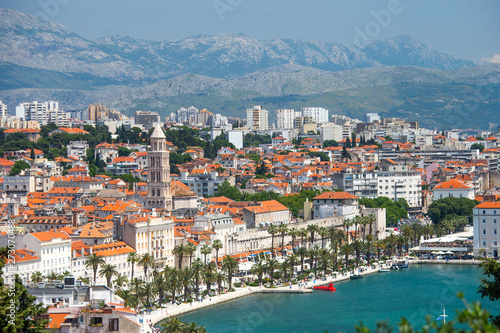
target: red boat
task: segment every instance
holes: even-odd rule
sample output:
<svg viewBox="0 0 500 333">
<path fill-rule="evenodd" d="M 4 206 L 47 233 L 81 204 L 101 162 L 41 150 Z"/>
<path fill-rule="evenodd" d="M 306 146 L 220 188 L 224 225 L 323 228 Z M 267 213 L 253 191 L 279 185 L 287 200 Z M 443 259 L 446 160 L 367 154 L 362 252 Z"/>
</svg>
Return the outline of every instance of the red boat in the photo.
<svg viewBox="0 0 500 333">
<path fill-rule="evenodd" d="M 332 283 L 331 283 L 327 286 L 317 286 L 313 287 L 313 289 L 320 290 L 332 291 L 336 291 L 336 290 L 335 286 L 334 288 Z"/>
</svg>

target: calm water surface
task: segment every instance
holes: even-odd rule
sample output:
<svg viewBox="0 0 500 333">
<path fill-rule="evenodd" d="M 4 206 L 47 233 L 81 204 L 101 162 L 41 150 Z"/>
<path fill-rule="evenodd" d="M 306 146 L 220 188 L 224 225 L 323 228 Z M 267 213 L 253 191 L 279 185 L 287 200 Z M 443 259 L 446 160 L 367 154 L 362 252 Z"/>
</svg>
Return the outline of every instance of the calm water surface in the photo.
<svg viewBox="0 0 500 333">
<path fill-rule="evenodd" d="M 462 301 L 456 297 L 457 292 L 463 291 L 467 301 L 481 300 L 485 307 L 492 312 L 500 310 L 500 305 L 480 298 L 476 291 L 483 271 L 476 266 L 444 265 L 415 265 L 406 270 L 372 274 L 358 280 L 336 283 L 337 292 L 316 291 L 312 294 L 275 294 L 271 295 L 263 294 L 249 296 L 193 312 L 180 317 L 184 321 L 194 321 L 206 326 L 209 333 L 232 332 L 325 332 L 351 332 L 360 321 L 374 330 L 377 322 L 387 321 L 394 327 L 402 317 L 407 318 L 417 329 L 425 324 L 425 318 L 428 313 L 435 319 L 442 313 L 444 307 L 452 320 L 455 315 L 455 309 L 464 307 Z"/>
</svg>

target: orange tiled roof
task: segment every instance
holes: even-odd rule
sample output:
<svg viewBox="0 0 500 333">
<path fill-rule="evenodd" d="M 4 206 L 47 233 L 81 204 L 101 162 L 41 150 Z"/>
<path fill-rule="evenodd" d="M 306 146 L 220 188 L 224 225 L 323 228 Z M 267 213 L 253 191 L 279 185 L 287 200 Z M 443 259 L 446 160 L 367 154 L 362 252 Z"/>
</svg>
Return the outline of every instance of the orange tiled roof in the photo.
<svg viewBox="0 0 500 333">
<path fill-rule="evenodd" d="M 66 239 L 70 239 L 69 235 L 63 232 L 55 231 L 43 231 L 45 232 L 40 232 L 30 233 L 33 237 L 37 238 L 39 241 L 43 242 L 47 242 L 57 238 Z"/>
<path fill-rule="evenodd" d="M 434 189 L 469 189 L 470 187 L 459 181 L 454 179 L 451 179 L 451 180 L 441 183 L 435 186 Z"/>
<path fill-rule="evenodd" d="M 337 200 L 354 199 L 358 199 L 358 197 L 347 192 L 342 191 L 338 192 L 325 192 L 313 198 L 316 199 L 322 199 Z"/>
<path fill-rule="evenodd" d="M 484 202 L 475 207 L 476 208 L 486 208 L 486 209 L 490 208 L 494 209 L 496 208 L 500 208 L 500 201 L 495 201 L 497 202 Z"/>
<path fill-rule="evenodd" d="M 245 209 L 251 211 L 256 214 L 259 213 L 263 213 L 275 211 L 279 211 L 288 210 L 288 208 L 277 201 L 275 200 L 270 200 L 268 201 L 264 201 L 260 202 L 261 206 L 255 206 L 245 207 Z"/>
</svg>

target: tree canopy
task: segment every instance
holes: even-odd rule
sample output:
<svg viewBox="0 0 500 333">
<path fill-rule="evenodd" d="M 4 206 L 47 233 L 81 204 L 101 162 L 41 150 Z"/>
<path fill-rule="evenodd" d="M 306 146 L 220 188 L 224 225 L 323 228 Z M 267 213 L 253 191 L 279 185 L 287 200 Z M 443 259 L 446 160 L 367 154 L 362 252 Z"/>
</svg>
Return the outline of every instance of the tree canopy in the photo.
<svg viewBox="0 0 500 333">
<path fill-rule="evenodd" d="M 428 215 L 432 220 L 434 224 L 439 224 L 447 218 L 458 217 L 464 216 L 467 217 L 472 216 L 473 211 L 473 207 L 477 206 L 480 202 L 466 198 L 459 198 L 449 197 L 441 199 L 435 201 L 429 206 Z"/>
<path fill-rule="evenodd" d="M 402 219 L 408 218 L 407 210 L 409 206 L 405 199 L 399 199 L 395 202 L 387 197 L 383 197 L 371 198 L 360 198 L 358 202 L 368 208 L 386 208 L 386 221 L 387 225 L 397 225 L 397 222 Z"/>
</svg>

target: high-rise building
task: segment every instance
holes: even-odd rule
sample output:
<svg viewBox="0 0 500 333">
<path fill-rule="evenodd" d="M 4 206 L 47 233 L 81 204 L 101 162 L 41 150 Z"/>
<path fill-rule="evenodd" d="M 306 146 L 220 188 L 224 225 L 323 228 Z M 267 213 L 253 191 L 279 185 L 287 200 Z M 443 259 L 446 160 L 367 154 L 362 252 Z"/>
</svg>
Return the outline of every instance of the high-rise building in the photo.
<svg viewBox="0 0 500 333">
<path fill-rule="evenodd" d="M 113 120 L 122 121 L 128 119 L 127 117 L 122 114 L 118 111 L 113 109 L 110 109 L 101 104 L 93 104 L 88 106 L 88 119 L 92 121 L 107 120 Z"/>
<path fill-rule="evenodd" d="M 365 118 L 365 122 L 367 123 L 371 123 L 375 121 L 380 121 L 381 119 L 378 113 L 366 113 Z"/>
<path fill-rule="evenodd" d="M 254 106 L 254 108 L 252 109 L 247 109 L 247 127 L 252 130 L 267 130 L 268 128 L 268 112 L 267 110 L 262 108 L 262 106 Z"/>
<path fill-rule="evenodd" d="M 292 129 L 294 126 L 294 121 L 295 117 L 300 116 L 300 114 L 292 109 L 278 109 L 276 112 L 277 124 L 277 128 L 280 129 Z"/>
<path fill-rule="evenodd" d="M 59 109 L 58 102 L 54 101 L 49 101 L 40 103 L 35 101 L 31 103 L 23 103 L 16 107 L 16 116 L 20 117 L 27 121 L 37 121 L 41 125 L 46 125 L 50 123 L 53 123 L 60 127 L 69 127 L 69 122 L 68 118 L 67 113 Z"/>
<path fill-rule="evenodd" d="M 160 123 L 160 117 L 158 113 L 157 112 L 147 111 L 136 111 L 135 114 L 135 124 L 140 124 L 144 126 L 144 129 L 148 131 L 148 130 L 152 128 L 155 124 Z"/>
<path fill-rule="evenodd" d="M 302 116 L 305 117 L 312 117 L 317 124 L 328 122 L 328 110 L 324 108 L 320 107 L 306 107 L 302 108 Z"/>
<path fill-rule="evenodd" d="M 8 116 L 7 109 L 7 105 L 3 104 L 1 100 L 0 101 L 0 117 L 2 118 Z"/>
<path fill-rule="evenodd" d="M 157 123 L 151 135 L 150 139 L 151 149 L 148 153 L 148 165 L 147 169 L 148 173 L 147 178 L 147 194 L 146 198 L 148 207 L 168 211 L 172 211 L 172 203 L 170 175 L 169 155 L 169 151 L 167 150 L 166 137 L 159 123 Z"/>
</svg>

